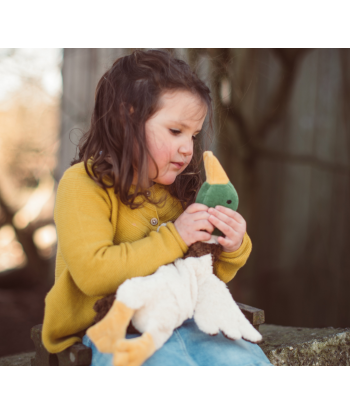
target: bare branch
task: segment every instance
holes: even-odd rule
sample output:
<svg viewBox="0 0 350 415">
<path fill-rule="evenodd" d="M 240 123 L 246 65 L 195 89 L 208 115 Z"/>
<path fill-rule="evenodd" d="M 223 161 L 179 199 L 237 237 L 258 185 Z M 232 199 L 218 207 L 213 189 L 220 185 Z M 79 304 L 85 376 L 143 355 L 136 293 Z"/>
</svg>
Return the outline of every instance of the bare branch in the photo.
<svg viewBox="0 0 350 415">
<path fill-rule="evenodd" d="M 212 91 L 217 111 L 221 116 L 228 115 L 238 129 L 239 133 L 237 138 L 246 151 L 245 154 L 251 154 L 251 149 L 252 135 L 247 122 L 240 107 L 234 103 L 231 95 L 230 103 L 225 105 L 220 98 L 219 90 L 220 90 L 222 79 L 225 78 L 230 79 L 231 75 L 229 72 L 229 65 L 231 58 L 230 53 L 230 49 L 208 49 L 208 53 L 211 60 L 213 70 L 212 71 Z"/>
<path fill-rule="evenodd" d="M 267 105 L 267 109 L 266 111 L 254 132 L 254 138 L 260 141 L 264 139 L 268 132 L 280 119 L 286 111 L 292 92 L 297 74 L 297 70 L 301 61 L 308 49 L 272 49 L 275 55 L 281 63 L 283 73 L 279 83 L 270 101 Z"/>
<path fill-rule="evenodd" d="M 233 100 L 227 105 L 223 105 L 219 99 L 217 101 L 222 111 L 226 112 L 235 124 L 239 132 L 239 139 L 244 146 L 254 152 L 255 146 L 264 139 L 273 126 L 281 119 L 287 108 L 291 96 L 300 62 L 309 49 L 274 49 L 273 53 L 280 62 L 282 70 L 282 76 L 272 96 L 267 104 L 265 113 L 261 117 L 256 126 L 250 127 L 248 121 L 244 115 L 240 105 Z M 221 77 L 224 75 L 230 78 L 230 74 L 228 70 L 228 65 L 229 59 L 227 50 L 222 49 L 219 54 L 217 50 L 209 49 L 212 58 L 216 65 L 217 74 L 221 73 Z M 216 88 L 221 78 L 217 80 Z"/>
</svg>

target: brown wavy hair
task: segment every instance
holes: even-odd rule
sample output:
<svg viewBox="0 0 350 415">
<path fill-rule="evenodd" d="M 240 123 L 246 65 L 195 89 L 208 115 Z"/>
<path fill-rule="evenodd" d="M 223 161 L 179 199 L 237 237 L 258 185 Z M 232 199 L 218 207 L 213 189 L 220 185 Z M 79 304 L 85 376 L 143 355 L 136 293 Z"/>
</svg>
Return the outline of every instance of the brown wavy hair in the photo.
<svg viewBox="0 0 350 415">
<path fill-rule="evenodd" d="M 113 187 L 115 194 L 119 194 L 120 200 L 133 209 L 141 206 L 144 202 L 136 203 L 135 198 L 140 195 L 144 195 L 144 200 L 157 204 L 165 200 L 151 200 L 145 191 L 149 188 L 148 167 L 148 155 L 155 162 L 146 145 L 145 122 L 159 110 L 161 94 L 169 91 L 180 90 L 188 91 L 196 95 L 207 105 L 209 122 L 207 125 L 212 129 L 212 108 L 209 88 L 198 77 L 185 62 L 172 56 L 168 51 L 152 50 L 144 51 L 136 50 L 129 55 L 117 59 L 109 70 L 101 78 L 95 91 L 95 103 L 90 128 L 82 137 L 78 145 L 79 153 L 73 164 L 83 161 L 87 174 L 99 185 L 104 188 Z M 201 182 L 199 165 L 201 158 L 200 140 L 195 140 L 193 156 L 189 165 L 176 179 L 173 184 L 166 186 L 170 194 L 178 198 L 184 208 L 194 201 Z M 135 170 L 138 174 L 134 193 L 130 192 Z"/>
</svg>

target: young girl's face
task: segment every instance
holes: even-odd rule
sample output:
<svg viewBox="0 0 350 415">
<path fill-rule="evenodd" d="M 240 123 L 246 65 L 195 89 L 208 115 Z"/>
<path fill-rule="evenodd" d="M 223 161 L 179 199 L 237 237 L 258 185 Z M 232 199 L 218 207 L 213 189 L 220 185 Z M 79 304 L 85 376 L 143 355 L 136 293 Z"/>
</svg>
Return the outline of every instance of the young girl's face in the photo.
<svg viewBox="0 0 350 415">
<path fill-rule="evenodd" d="M 164 93 L 160 99 L 160 108 L 145 124 L 147 144 L 149 150 L 154 160 L 158 167 L 158 177 L 155 178 L 156 174 L 156 168 L 151 158 L 149 161 L 149 168 L 148 175 L 150 180 L 160 184 L 169 185 L 173 183 L 178 175 L 185 169 L 192 159 L 193 151 L 193 141 L 202 128 L 207 110 L 206 104 L 202 102 L 200 98 L 190 92 L 178 90 Z"/>
</svg>

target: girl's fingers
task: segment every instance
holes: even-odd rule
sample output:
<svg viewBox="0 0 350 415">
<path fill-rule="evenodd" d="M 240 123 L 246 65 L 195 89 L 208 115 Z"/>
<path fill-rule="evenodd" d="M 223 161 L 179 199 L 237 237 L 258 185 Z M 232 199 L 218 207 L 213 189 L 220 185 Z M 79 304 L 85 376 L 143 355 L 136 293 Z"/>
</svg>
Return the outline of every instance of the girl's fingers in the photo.
<svg viewBox="0 0 350 415">
<path fill-rule="evenodd" d="M 237 244 L 235 244 L 230 240 L 228 238 L 220 237 L 218 239 L 218 243 L 223 246 L 224 251 L 229 252 L 233 252 L 237 250 L 241 245 L 243 241 L 243 239 Z"/>
<path fill-rule="evenodd" d="M 213 216 L 210 216 L 208 220 L 217 228 L 227 236 L 231 239 L 240 235 L 240 233 L 236 231 L 233 227 L 226 223 L 222 221 L 216 217 L 212 215 Z M 240 226 L 236 224 L 235 227 Z"/>
<path fill-rule="evenodd" d="M 187 213 L 193 213 L 201 211 L 208 211 L 208 206 L 201 204 L 197 203 L 193 203 L 184 211 Z"/>
<path fill-rule="evenodd" d="M 238 232 L 239 231 L 246 226 L 245 223 L 244 219 L 240 216 L 244 222 L 240 222 L 232 218 L 221 212 L 217 211 L 217 209 L 209 209 L 208 214 L 209 212 L 212 216 L 208 219 L 211 220 L 210 218 L 216 218 L 222 222 L 226 223 L 227 225 Z M 231 211 L 235 213 L 237 212 Z"/>
<path fill-rule="evenodd" d="M 210 233 L 201 231 L 197 231 L 195 234 L 196 241 L 207 241 L 211 238 L 211 234 Z"/>
<path fill-rule="evenodd" d="M 176 228 L 188 246 L 197 241 L 208 241 L 215 228 L 219 229 L 225 236 L 225 238 L 219 238 L 219 242 L 227 252 L 231 252 L 242 239 L 245 232 L 246 223 L 242 216 L 236 212 L 222 206 L 218 206 L 214 209 L 198 203 L 194 203 L 185 210 L 174 223 Z"/>
<path fill-rule="evenodd" d="M 226 216 L 237 222 L 241 224 L 244 224 L 245 222 L 244 218 L 237 212 L 225 207 L 221 206 L 216 206 L 216 209 L 210 208 L 208 212 L 211 214 L 216 214 L 221 216 L 217 216 L 222 220 L 225 221 L 225 220 L 221 218 Z"/>
<path fill-rule="evenodd" d="M 207 220 L 199 220 L 195 222 L 195 226 L 197 231 L 205 230 L 210 233 L 212 233 L 214 230 L 214 225 Z"/>
<path fill-rule="evenodd" d="M 195 221 L 204 220 L 208 220 L 208 219 L 210 215 L 207 211 L 201 211 L 191 214 L 191 220 Z"/>
<path fill-rule="evenodd" d="M 229 247 L 232 242 L 223 237 L 219 237 L 218 240 L 219 243 L 224 247 Z"/>
</svg>

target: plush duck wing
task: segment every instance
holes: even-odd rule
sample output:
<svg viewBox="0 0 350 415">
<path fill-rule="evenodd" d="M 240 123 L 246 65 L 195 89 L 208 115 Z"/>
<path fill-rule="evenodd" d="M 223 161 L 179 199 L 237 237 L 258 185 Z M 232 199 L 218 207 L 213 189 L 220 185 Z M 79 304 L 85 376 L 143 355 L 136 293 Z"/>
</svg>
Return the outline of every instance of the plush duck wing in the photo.
<svg viewBox="0 0 350 415">
<path fill-rule="evenodd" d="M 243 314 L 233 299 L 226 285 L 213 274 L 212 267 L 211 256 L 207 255 L 197 259 L 198 263 L 196 269 L 197 273 L 198 291 L 197 303 L 195 308 L 194 319 L 199 329 L 208 334 L 215 335 L 222 331 L 225 336 L 233 340 L 235 340 L 243 338 L 253 343 L 257 343 L 262 340 L 262 336 L 250 323 Z"/>
</svg>

